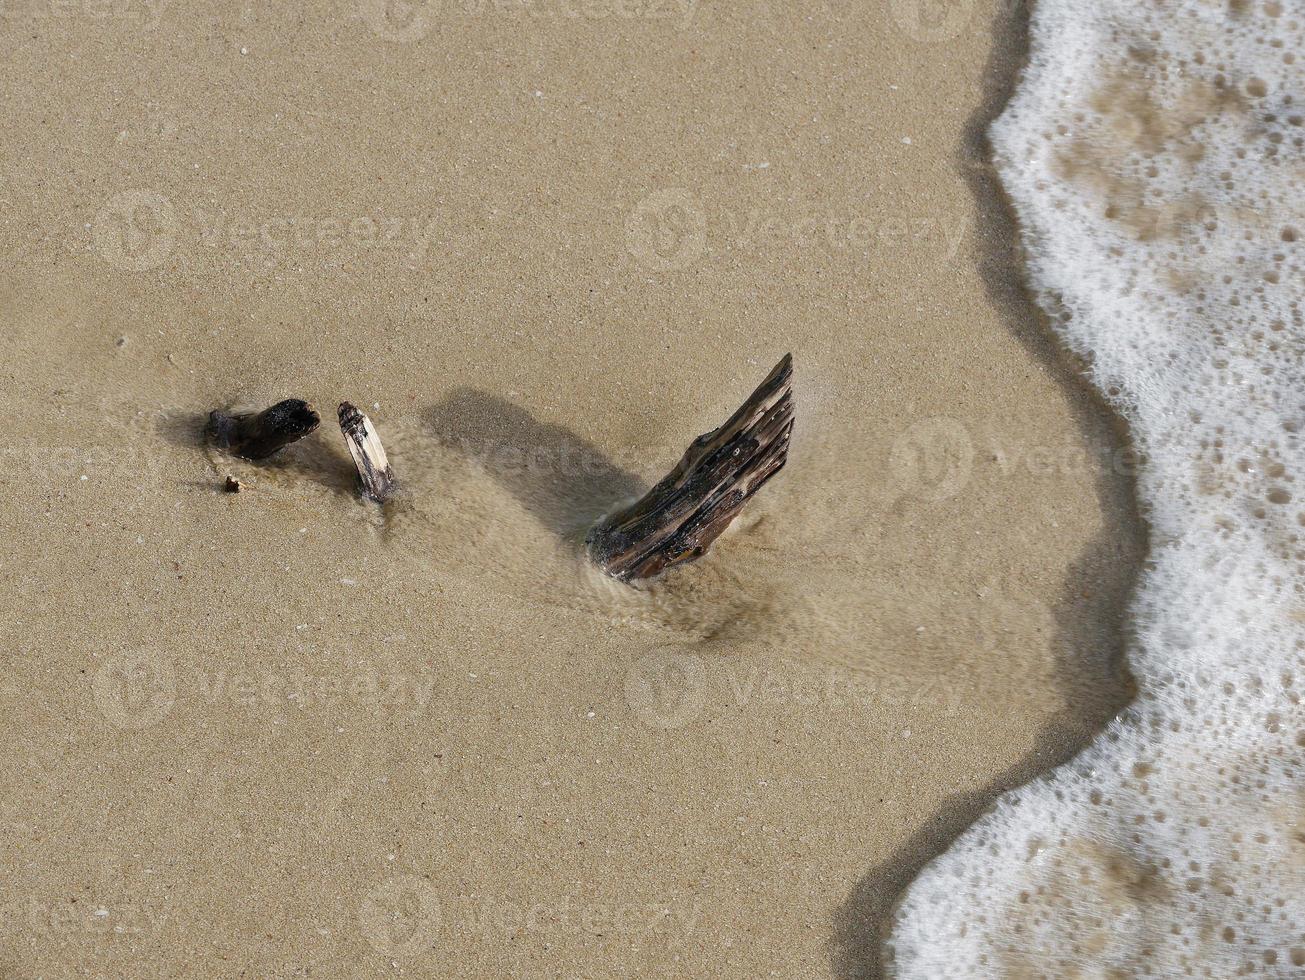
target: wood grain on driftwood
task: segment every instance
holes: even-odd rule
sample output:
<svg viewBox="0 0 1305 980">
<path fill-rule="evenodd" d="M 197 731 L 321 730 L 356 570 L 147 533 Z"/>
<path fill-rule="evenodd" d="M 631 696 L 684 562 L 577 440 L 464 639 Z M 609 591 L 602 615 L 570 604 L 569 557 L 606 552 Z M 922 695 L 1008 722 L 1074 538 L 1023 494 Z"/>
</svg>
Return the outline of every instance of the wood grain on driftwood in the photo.
<svg viewBox="0 0 1305 980">
<path fill-rule="evenodd" d="M 253 460 L 264 459 L 316 429 L 320 421 L 319 417 L 306 402 L 296 399 L 286 399 L 261 412 L 230 414 L 220 410 L 210 411 L 208 430 L 211 439 L 216 446 L 238 456 Z"/>
<path fill-rule="evenodd" d="M 391 497 L 397 488 L 397 483 L 378 435 L 369 418 L 349 402 L 342 402 L 338 410 L 340 427 L 356 467 L 364 496 L 378 503 L 383 503 Z"/>
<path fill-rule="evenodd" d="M 609 574 L 623 582 L 652 577 L 669 567 L 698 559 L 735 518 L 749 498 L 785 465 L 794 416 L 791 391 L 792 359 L 788 353 L 734 415 L 720 427 L 695 439 L 675 468 L 636 503 L 601 520 L 587 535 L 589 557 Z"/>
</svg>

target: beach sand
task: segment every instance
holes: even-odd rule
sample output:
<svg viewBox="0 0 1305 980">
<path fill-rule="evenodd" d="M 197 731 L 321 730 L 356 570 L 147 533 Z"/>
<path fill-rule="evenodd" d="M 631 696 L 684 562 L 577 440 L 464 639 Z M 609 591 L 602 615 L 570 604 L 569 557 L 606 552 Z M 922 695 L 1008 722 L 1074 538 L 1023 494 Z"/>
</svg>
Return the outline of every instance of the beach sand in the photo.
<svg viewBox="0 0 1305 980">
<path fill-rule="evenodd" d="M 0 976 L 877 976 L 882 922 L 901 888 L 1001 791 L 1069 756 L 1127 699 L 1120 612 L 1143 550 L 1124 439 L 1020 290 L 1011 224 L 976 139 L 1001 104 L 1021 56 L 1021 15 L 981 2 L 939 26 L 918 20 L 914 5 L 588 4 L 269 7 L 31 3 L 0 8 L 7 152 L 0 161 L 0 328 L 5 333 L 2 602 L 3 888 Z M 795 355 L 798 422 L 789 463 L 704 560 L 639 591 L 606 581 L 580 560 L 584 526 L 664 474 L 693 437 L 725 419 L 786 350 Z M 203 445 L 202 420 L 213 407 L 262 407 L 287 396 L 309 399 L 324 416 L 320 430 L 265 465 L 236 461 Z M 406 493 L 385 509 L 360 503 L 334 413 L 346 398 L 371 414 Z"/>
</svg>

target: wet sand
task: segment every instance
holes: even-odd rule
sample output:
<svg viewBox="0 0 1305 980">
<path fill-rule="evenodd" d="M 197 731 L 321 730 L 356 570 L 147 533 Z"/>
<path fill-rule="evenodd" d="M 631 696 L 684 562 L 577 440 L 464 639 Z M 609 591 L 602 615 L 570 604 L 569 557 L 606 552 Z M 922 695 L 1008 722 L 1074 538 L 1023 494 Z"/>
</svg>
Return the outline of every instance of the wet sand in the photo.
<svg viewBox="0 0 1305 980">
<path fill-rule="evenodd" d="M 1 181 L 5 362 L 3 700 L 10 754 L 3 778 L 4 929 L 0 971 L 14 976 L 875 975 L 882 918 L 905 881 L 1003 789 L 1071 754 L 1128 696 L 1118 659 L 1121 605 L 1142 549 L 1123 440 L 1020 291 L 1009 220 L 975 143 L 1021 57 L 1019 15 L 978 3 L 961 23 L 922 24 L 907 3 L 869 10 L 691 7 L 429 5 L 408 18 L 370 6 L 249 10 L 4 7 L 2 93 L 11 115 Z M 723 421 L 786 350 L 796 358 L 797 429 L 789 465 L 704 561 L 640 591 L 606 582 L 580 560 L 586 524 L 658 479 L 694 436 Z M 206 411 L 297 396 L 323 412 L 322 429 L 264 466 L 231 460 L 201 444 Z M 359 502 L 333 407 L 346 398 L 369 411 L 406 493 L 384 510 Z"/>
</svg>

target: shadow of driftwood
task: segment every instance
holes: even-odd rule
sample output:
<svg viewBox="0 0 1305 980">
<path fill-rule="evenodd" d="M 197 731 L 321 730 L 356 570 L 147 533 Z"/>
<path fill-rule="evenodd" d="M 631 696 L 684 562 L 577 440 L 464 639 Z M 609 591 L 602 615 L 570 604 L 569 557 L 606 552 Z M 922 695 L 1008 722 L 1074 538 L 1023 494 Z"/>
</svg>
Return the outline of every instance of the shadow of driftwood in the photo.
<svg viewBox="0 0 1305 980">
<path fill-rule="evenodd" d="M 163 412 L 154 424 L 157 434 L 172 447 L 190 451 L 206 444 L 207 436 L 208 412 L 203 413 L 185 410 Z"/>
<path fill-rule="evenodd" d="M 566 538 L 580 533 L 617 504 L 644 493 L 647 488 L 637 477 L 613 463 L 601 450 L 563 426 L 539 421 L 530 412 L 502 398 L 466 387 L 455 391 L 429 411 L 428 420 L 437 439 L 482 467 L 548 529 Z"/>
<path fill-rule="evenodd" d="M 307 480 L 324 487 L 338 495 L 359 499 L 359 481 L 357 468 L 344 445 L 338 429 L 331 418 L 329 430 L 324 434 L 321 427 L 298 442 L 284 448 L 271 458 L 251 464 L 258 467 L 266 476 L 283 478 L 288 482 Z"/>
<path fill-rule="evenodd" d="M 1098 470 L 1093 473 L 1095 491 L 1107 530 L 1080 554 L 1067 573 L 1055 611 L 1054 651 L 1056 678 L 1067 706 L 1040 734 L 1039 747 L 980 790 L 951 798 L 891 858 L 868 871 L 836 913 L 831 953 L 835 975 L 846 980 L 885 976 L 884 946 L 895 901 L 923 867 L 986 811 L 999 795 L 1072 758 L 1131 700 L 1134 688 L 1121 658 L 1127 639 L 1126 605 L 1146 550 L 1146 530 L 1138 513 L 1131 472 Z M 968 119 L 958 158 L 974 197 L 979 238 L 977 260 L 987 296 L 1024 347 L 1057 379 L 1084 441 L 1110 460 L 1123 459 L 1129 445 L 1126 426 L 1083 378 L 1079 362 L 1063 348 L 1024 285 L 1018 231 L 1009 202 L 992 166 L 987 131 L 1012 94 L 1028 53 L 1028 5 L 1024 1 L 1000 5 L 992 27 L 992 50 L 985 70 L 981 103 Z"/>
</svg>

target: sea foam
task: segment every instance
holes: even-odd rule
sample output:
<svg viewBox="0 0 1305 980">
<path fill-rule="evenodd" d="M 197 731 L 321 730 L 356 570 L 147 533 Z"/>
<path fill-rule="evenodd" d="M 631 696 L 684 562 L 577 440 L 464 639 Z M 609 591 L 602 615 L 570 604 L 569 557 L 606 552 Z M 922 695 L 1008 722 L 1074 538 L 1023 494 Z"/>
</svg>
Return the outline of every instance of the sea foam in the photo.
<svg viewBox="0 0 1305 980">
<path fill-rule="evenodd" d="M 901 978 L 1305 975 L 1305 451 L 1300 433 L 1305 424 L 1305 241 L 1305 0 L 1039 0 L 1031 27 L 1032 52 L 1016 96 L 991 129 L 998 167 L 1021 224 L 1032 286 L 1064 341 L 1089 360 L 1092 378 L 1128 421 L 1145 459 L 1137 489 L 1152 531 L 1150 556 L 1131 609 L 1135 632 L 1126 655 L 1138 686 L 1137 700 L 1071 763 L 1000 799 L 995 807 L 919 875 L 900 902 L 888 947 L 892 970 Z"/>
</svg>

